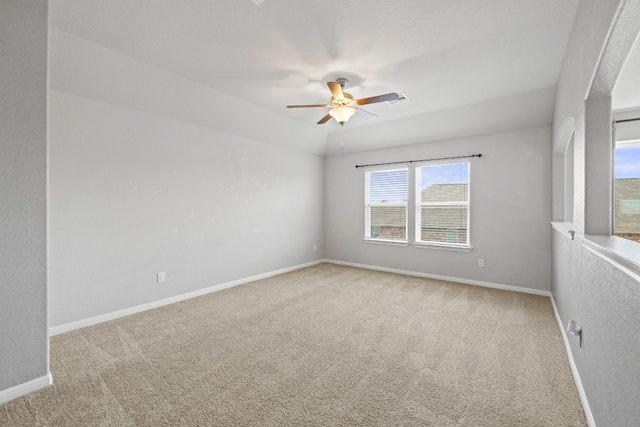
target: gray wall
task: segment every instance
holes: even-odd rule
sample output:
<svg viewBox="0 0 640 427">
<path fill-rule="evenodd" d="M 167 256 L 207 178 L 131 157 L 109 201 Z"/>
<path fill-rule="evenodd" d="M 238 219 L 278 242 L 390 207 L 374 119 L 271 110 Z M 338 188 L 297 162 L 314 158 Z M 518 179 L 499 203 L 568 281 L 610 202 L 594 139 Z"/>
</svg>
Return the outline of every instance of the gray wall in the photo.
<svg viewBox="0 0 640 427">
<path fill-rule="evenodd" d="M 323 158 L 277 145 L 216 129 L 214 116 L 222 109 L 233 109 L 246 120 L 244 128 L 267 129 L 273 113 L 227 103 L 227 97 L 184 79 L 54 29 L 52 33 L 52 52 L 50 106 L 50 322 L 55 327 L 217 285 L 321 259 L 323 255 L 322 225 Z M 166 272 L 166 283 L 156 284 L 156 272 Z M 159 107 L 158 91 L 167 96 Z M 184 107 L 176 109 L 174 101 Z"/>
<path fill-rule="evenodd" d="M 607 153 L 611 144 L 608 128 L 610 117 L 607 87 L 598 79 L 608 74 L 607 67 L 618 68 L 633 37 L 621 38 L 618 30 L 637 32 L 640 1 L 636 0 L 581 0 L 567 50 L 559 82 L 554 121 L 554 148 L 560 154 L 568 139 L 568 132 L 563 131 L 563 123 L 575 121 L 574 196 L 573 223 L 565 226 L 576 230 L 576 239 L 572 241 L 564 231 L 553 231 L 553 277 L 552 292 L 564 325 L 571 318 L 582 326 L 584 338 L 582 349 L 576 340 L 570 339 L 571 349 L 595 422 L 599 426 L 626 426 L 637 425 L 640 415 L 640 312 L 640 283 L 636 278 L 585 247 L 585 231 L 608 230 L 610 210 L 608 199 L 609 173 Z M 608 33 L 612 36 L 600 65 L 599 72 L 595 72 Z M 614 19 L 624 18 L 627 13 L 628 21 L 610 33 Z M 617 64 L 609 63 L 606 56 L 622 49 L 623 55 L 618 55 Z M 556 193 L 561 191 L 561 175 L 556 174 L 554 186 Z M 636 10 L 629 15 L 624 9 L 630 6 Z M 598 77 L 590 87 L 594 73 Z"/>
<path fill-rule="evenodd" d="M 546 291 L 550 290 L 551 276 L 551 232 L 549 228 L 551 217 L 551 136 L 549 127 L 397 148 L 330 157 L 325 159 L 325 225 L 326 257 L 335 260 L 507 285 Z M 471 242 L 473 249 L 471 253 L 364 243 L 364 170 L 355 168 L 355 164 L 363 164 L 476 154 L 482 153 L 481 159 L 473 158 L 471 162 Z M 485 268 L 478 268 L 478 258 L 485 259 Z"/>
<path fill-rule="evenodd" d="M 47 182 L 46 162 L 47 156 L 46 89 L 47 79 L 47 6 L 46 1 L 3 0 L 0 5 L 0 243 L 0 391 L 48 375 L 47 294 L 46 290 L 47 270 L 46 236 Z"/>
</svg>

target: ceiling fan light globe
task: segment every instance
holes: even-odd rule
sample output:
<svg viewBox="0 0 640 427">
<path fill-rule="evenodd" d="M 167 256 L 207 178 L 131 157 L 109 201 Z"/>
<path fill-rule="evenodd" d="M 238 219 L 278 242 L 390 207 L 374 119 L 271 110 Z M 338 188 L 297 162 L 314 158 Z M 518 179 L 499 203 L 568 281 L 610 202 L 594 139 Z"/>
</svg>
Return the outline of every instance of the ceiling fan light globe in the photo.
<svg viewBox="0 0 640 427">
<path fill-rule="evenodd" d="M 342 106 L 340 107 L 336 107 L 329 111 L 329 113 L 336 121 L 342 125 L 348 121 L 350 117 L 354 115 L 356 111 L 353 107 Z"/>
</svg>

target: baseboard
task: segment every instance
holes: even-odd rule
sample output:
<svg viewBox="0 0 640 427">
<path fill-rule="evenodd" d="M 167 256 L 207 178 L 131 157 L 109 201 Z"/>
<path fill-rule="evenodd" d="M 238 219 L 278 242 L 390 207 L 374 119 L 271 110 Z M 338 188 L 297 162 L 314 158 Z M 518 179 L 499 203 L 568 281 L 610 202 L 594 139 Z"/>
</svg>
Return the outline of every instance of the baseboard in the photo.
<svg viewBox="0 0 640 427">
<path fill-rule="evenodd" d="M 281 269 L 220 284 L 168 298 L 101 315 L 53 327 L 49 331 L 50 336 L 52 336 L 101 323 L 156 308 L 207 294 L 229 288 L 239 285 L 267 278 L 308 267 L 322 263 L 325 260 L 317 260 L 311 262 Z"/>
<path fill-rule="evenodd" d="M 49 386 L 52 384 L 52 377 L 50 373 L 46 375 L 27 382 L 22 384 L 17 385 L 6 390 L 0 391 L 0 405 L 25 395 L 39 390 Z"/>
<path fill-rule="evenodd" d="M 556 319 L 562 335 L 568 358 L 570 367 L 579 395 L 583 408 L 587 422 L 589 427 L 597 427 L 587 399 L 586 394 L 581 381 L 572 353 L 568 338 L 558 311 L 553 295 L 551 295 L 551 300 Z"/>
<path fill-rule="evenodd" d="M 520 287 L 438 275 L 369 265 L 348 262 L 328 259 L 322 259 L 307 263 L 244 278 L 164 299 L 93 317 L 49 328 L 49 335 L 52 336 L 123 317 L 207 294 L 254 281 L 271 277 L 326 262 L 335 264 L 386 272 L 453 282 L 471 285 L 498 289 L 532 294 L 546 296 L 551 296 L 550 292 L 546 291 Z"/>
<path fill-rule="evenodd" d="M 366 269 L 393 273 L 417 277 L 427 278 L 458 283 L 476 286 L 498 289 L 550 297 L 551 293 L 548 291 L 540 290 L 529 288 L 525 288 L 509 285 L 499 284 L 488 282 L 444 276 L 412 271 L 361 264 L 335 260 L 325 259 L 324 262 Z"/>
</svg>

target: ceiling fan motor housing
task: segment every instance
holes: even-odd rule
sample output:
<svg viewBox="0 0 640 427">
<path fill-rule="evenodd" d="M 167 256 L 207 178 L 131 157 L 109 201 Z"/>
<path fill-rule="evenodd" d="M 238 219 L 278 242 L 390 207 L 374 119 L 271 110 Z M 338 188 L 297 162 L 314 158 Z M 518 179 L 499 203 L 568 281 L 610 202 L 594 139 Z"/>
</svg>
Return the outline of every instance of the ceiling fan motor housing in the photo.
<svg viewBox="0 0 640 427">
<path fill-rule="evenodd" d="M 341 98 L 334 97 L 332 96 L 331 100 L 331 104 L 336 107 L 343 106 L 355 106 L 356 104 L 351 94 L 344 92 L 343 93 L 343 97 Z"/>
</svg>

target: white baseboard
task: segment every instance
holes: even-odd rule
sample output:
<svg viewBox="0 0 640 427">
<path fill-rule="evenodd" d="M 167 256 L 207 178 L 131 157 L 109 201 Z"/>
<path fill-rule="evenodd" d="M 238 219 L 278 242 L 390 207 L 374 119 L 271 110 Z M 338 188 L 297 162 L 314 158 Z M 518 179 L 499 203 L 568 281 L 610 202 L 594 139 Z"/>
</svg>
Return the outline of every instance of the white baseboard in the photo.
<svg viewBox="0 0 640 427">
<path fill-rule="evenodd" d="M 551 293 L 548 291 L 540 290 L 529 288 L 525 288 L 509 285 L 499 284 L 474 280 L 437 275 L 426 273 L 403 270 L 369 265 L 348 262 L 342 261 L 325 259 L 324 262 L 366 269 L 393 273 L 417 277 L 427 278 L 458 283 L 477 286 L 504 290 L 551 297 Z"/>
<path fill-rule="evenodd" d="M 586 394 L 581 381 L 572 353 L 568 338 L 558 311 L 553 295 L 551 295 L 551 300 L 556 319 L 562 335 L 566 350 L 571 370 L 579 395 L 583 408 L 587 422 L 589 427 L 597 427 L 587 399 Z"/>
<path fill-rule="evenodd" d="M 49 335 L 52 336 L 101 323 L 163 306 L 225 289 L 242 284 L 278 275 L 319 264 L 324 262 L 373 270 L 453 282 L 471 285 L 519 292 L 545 296 L 551 296 L 551 292 L 514 286 L 431 274 L 397 269 L 326 259 L 315 261 L 232 281 L 191 292 L 109 313 L 49 328 Z"/>
<path fill-rule="evenodd" d="M 108 321 L 178 302 L 207 294 L 254 281 L 267 278 L 308 267 L 322 263 L 325 260 L 317 260 L 311 262 L 261 274 L 209 287 L 168 298 L 97 316 L 53 327 L 49 329 L 49 335 L 52 336 Z"/>
<path fill-rule="evenodd" d="M 15 386 L 5 390 L 0 391 L 0 404 L 2 404 L 25 395 L 39 390 L 49 386 L 52 384 L 52 377 L 50 373 L 46 375 L 27 382 Z"/>
</svg>

